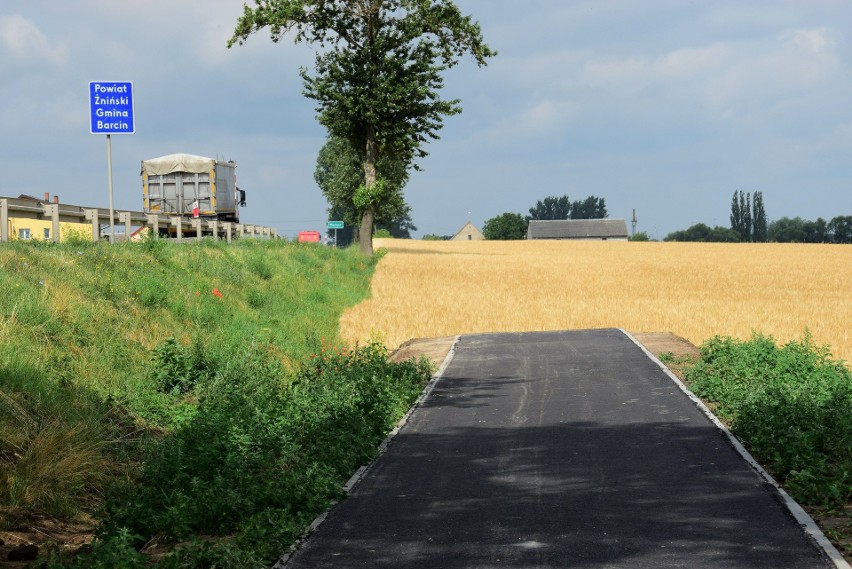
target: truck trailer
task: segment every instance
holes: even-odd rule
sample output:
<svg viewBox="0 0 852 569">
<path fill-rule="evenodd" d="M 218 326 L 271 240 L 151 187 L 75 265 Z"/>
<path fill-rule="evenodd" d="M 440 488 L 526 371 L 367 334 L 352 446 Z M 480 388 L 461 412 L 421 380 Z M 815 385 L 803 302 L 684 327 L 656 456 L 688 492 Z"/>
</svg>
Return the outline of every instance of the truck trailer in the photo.
<svg viewBox="0 0 852 569">
<path fill-rule="evenodd" d="M 225 161 L 188 154 L 173 154 L 140 162 L 143 191 L 143 207 L 146 214 L 205 218 L 231 222 L 239 222 L 239 207 L 246 205 L 245 192 L 236 186 L 236 163 L 232 161 Z"/>
</svg>

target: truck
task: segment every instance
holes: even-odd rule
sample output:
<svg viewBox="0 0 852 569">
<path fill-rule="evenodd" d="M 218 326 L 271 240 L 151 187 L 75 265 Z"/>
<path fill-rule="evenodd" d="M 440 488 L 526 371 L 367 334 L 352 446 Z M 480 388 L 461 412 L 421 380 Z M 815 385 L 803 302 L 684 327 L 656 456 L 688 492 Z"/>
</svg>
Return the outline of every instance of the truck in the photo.
<svg viewBox="0 0 852 569">
<path fill-rule="evenodd" d="M 229 222 L 239 222 L 239 207 L 246 206 L 245 193 L 236 186 L 236 162 L 226 161 L 188 154 L 179 153 L 141 161 L 141 172 L 143 191 L 143 206 L 145 214 L 152 214 L 203 218 Z"/>
</svg>

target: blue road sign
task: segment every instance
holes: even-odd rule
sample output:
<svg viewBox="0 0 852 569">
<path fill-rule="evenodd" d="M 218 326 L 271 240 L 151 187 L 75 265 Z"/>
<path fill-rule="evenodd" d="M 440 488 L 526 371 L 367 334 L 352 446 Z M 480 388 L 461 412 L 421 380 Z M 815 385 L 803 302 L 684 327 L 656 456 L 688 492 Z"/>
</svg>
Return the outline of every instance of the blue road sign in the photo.
<svg viewBox="0 0 852 569">
<path fill-rule="evenodd" d="M 89 82 L 90 104 L 90 133 L 95 134 L 133 134 L 135 130 L 134 107 L 131 82 Z"/>
</svg>

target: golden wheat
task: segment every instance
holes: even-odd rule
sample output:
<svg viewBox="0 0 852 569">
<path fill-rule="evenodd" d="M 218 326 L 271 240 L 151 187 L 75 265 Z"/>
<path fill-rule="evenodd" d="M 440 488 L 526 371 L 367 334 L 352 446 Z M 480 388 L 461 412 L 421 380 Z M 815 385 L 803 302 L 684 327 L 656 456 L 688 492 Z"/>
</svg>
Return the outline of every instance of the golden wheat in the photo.
<svg viewBox="0 0 852 569">
<path fill-rule="evenodd" d="M 730 244 L 587 241 L 443 242 L 401 240 L 377 240 L 375 246 L 388 249 L 373 278 L 371 298 L 346 312 L 341 320 L 341 335 L 351 343 L 379 337 L 392 349 L 408 339 L 482 332 L 560 330 L 617 327 L 636 332 L 671 331 L 697 344 L 716 335 L 748 339 L 754 331 L 772 335 L 779 343 L 801 338 L 807 328 L 816 343 L 829 345 L 836 356 L 848 361 L 852 358 L 852 246 L 797 244 Z"/>
</svg>

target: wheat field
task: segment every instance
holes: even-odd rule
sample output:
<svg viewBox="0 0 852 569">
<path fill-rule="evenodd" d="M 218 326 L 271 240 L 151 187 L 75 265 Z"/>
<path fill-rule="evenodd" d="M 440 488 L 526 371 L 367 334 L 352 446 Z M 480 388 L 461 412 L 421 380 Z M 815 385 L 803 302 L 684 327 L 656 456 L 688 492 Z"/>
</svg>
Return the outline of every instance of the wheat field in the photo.
<svg viewBox="0 0 852 569">
<path fill-rule="evenodd" d="M 374 247 L 388 250 L 373 277 L 371 298 L 347 311 L 341 319 L 341 333 L 345 341 L 358 342 L 379 338 L 391 349 L 410 339 L 483 332 L 560 330 L 618 327 L 633 332 L 673 332 L 697 345 L 716 334 L 748 340 L 753 331 L 771 335 L 780 343 L 803 337 L 807 329 L 817 344 L 829 346 L 834 356 L 849 362 L 852 357 L 852 246 L 800 244 L 734 244 L 588 241 L 444 242 L 378 239 Z"/>
</svg>

